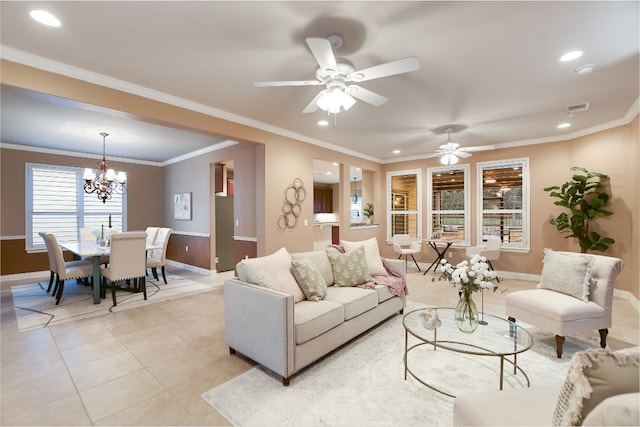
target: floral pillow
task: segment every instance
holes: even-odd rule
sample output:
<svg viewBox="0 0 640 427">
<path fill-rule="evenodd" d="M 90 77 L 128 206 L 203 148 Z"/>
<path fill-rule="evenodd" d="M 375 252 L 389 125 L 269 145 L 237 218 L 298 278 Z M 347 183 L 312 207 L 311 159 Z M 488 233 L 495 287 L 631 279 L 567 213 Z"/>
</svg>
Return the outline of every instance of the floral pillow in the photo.
<svg viewBox="0 0 640 427">
<path fill-rule="evenodd" d="M 303 258 L 296 259 L 294 258 L 291 263 L 291 269 L 294 276 L 305 296 L 307 300 L 318 301 L 324 299 L 327 293 L 327 283 L 318 269 L 310 260 Z"/>
<path fill-rule="evenodd" d="M 334 286 L 345 287 L 353 287 L 367 282 L 372 281 L 366 259 L 364 246 L 360 246 L 359 248 L 347 253 L 335 253 L 327 252 L 332 268 L 334 275 Z"/>
<path fill-rule="evenodd" d="M 372 238 L 364 241 L 352 242 L 343 240 L 339 241 L 347 253 L 355 250 L 364 245 L 364 250 L 369 271 L 370 276 L 388 276 L 388 273 L 384 267 L 381 260 L 378 244 L 376 238 Z"/>
<path fill-rule="evenodd" d="M 538 288 L 551 290 L 569 295 L 588 303 L 589 291 L 592 273 L 591 268 L 591 257 L 586 255 L 572 254 L 564 254 L 545 248 L 544 253 L 542 275 L 541 281 L 537 286 Z"/>
</svg>

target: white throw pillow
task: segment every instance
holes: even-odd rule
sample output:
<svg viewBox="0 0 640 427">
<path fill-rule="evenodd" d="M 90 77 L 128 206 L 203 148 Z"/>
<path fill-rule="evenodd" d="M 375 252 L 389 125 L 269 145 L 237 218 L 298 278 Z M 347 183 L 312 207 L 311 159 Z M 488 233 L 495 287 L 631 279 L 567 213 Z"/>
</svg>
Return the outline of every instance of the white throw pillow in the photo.
<svg viewBox="0 0 640 427">
<path fill-rule="evenodd" d="M 305 299 L 305 295 L 292 274 L 291 269 L 291 257 L 287 250 L 283 247 L 271 255 L 249 259 L 245 259 L 239 262 L 236 267 L 239 280 L 277 290 L 294 295 L 294 302 L 299 302 Z"/>
<path fill-rule="evenodd" d="M 352 242 L 343 240 L 339 241 L 347 253 L 356 250 L 359 246 L 364 246 L 366 262 L 367 262 L 369 273 L 372 276 L 388 276 L 388 274 L 382 263 L 376 237 L 364 241 Z"/>
<path fill-rule="evenodd" d="M 586 303 L 588 299 L 592 273 L 591 268 L 591 257 L 579 254 L 564 254 L 545 248 L 544 253 L 542 275 L 541 282 L 536 286 L 540 289 L 547 289 L 566 294 L 582 300 Z"/>
</svg>

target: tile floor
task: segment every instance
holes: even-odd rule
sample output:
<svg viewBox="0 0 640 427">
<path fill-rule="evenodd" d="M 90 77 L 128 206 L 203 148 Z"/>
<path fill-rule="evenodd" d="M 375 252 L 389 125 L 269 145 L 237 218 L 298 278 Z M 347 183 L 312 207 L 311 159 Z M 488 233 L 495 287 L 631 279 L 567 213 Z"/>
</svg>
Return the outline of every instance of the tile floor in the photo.
<svg viewBox="0 0 640 427">
<path fill-rule="evenodd" d="M 17 332 L 10 288 L 14 283 L 4 282 L 0 294 L 1 347 L 1 388 L 0 425 L 226 425 L 230 424 L 200 397 L 201 393 L 238 375 L 253 367 L 251 362 L 236 356 L 230 356 L 224 341 L 223 323 L 224 309 L 222 289 L 180 299 L 24 333 Z M 638 312 L 633 304 L 616 296 L 614 304 L 614 327 L 610 329 L 609 344 L 622 346 L 639 345 Z M 436 282 L 409 267 L 408 282 L 410 291 L 409 300 L 438 305 L 455 305 L 456 293 L 446 284 Z M 484 303 L 486 312 L 502 314 L 504 295 L 500 291 L 485 296 Z M 187 270 L 171 268 L 171 272 L 205 283 L 221 283 L 226 274 L 215 277 L 202 276 Z M 505 280 L 500 288 L 511 290 L 532 287 L 531 282 Z"/>
</svg>

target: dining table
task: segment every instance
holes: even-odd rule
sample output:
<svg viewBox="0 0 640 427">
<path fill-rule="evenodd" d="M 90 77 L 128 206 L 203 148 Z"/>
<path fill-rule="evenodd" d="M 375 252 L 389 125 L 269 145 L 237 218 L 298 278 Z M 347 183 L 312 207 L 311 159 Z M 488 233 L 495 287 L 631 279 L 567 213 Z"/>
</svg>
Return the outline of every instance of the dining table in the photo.
<svg viewBox="0 0 640 427">
<path fill-rule="evenodd" d="M 106 245 L 102 247 L 99 243 L 89 242 L 70 242 L 68 243 L 61 243 L 60 245 L 63 249 L 67 250 L 80 257 L 91 257 L 93 265 L 93 304 L 100 304 L 101 296 L 101 288 L 100 255 L 110 255 L 110 246 Z M 146 251 L 158 249 L 162 249 L 162 246 L 151 244 L 146 244 Z"/>
<path fill-rule="evenodd" d="M 436 257 L 432 264 L 427 268 L 423 274 L 424 275 L 433 268 L 434 273 L 438 265 L 443 258 L 444 260 L 447 250 L 455 243 L 462 240 L 455 238 L 429 238 L 422 240 L 426 243 L 436 252 Z"/>
</svg>

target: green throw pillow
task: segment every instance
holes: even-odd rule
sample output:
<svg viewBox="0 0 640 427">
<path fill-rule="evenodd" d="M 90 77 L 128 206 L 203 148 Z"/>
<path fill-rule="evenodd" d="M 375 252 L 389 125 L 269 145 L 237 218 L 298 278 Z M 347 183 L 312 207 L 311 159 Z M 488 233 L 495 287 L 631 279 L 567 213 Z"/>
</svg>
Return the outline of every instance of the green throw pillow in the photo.
<svg viewBox="0 0 640 427">
<path fill-rule="evenodd" d="M 317 267 L 308 259 L 300 258 L 302 259 L 293 259 L 291 263 L 292 267 L 292 272 L 298 284 L 304 293 L 307 300 L 316 301 L 320 301 L 326 296 L 327 290 L 327 284 Z"/>
<path fill-rule="evenodd" d="M 331 264 L 334 275 L 334 286 L 345 287 L 350 287 L 359 285 L 373 280 L 370 276 L 366 259 L 364 246 L 361 246 L 356 249 L 347 253 L 327 253 Z"/>
</svg>

